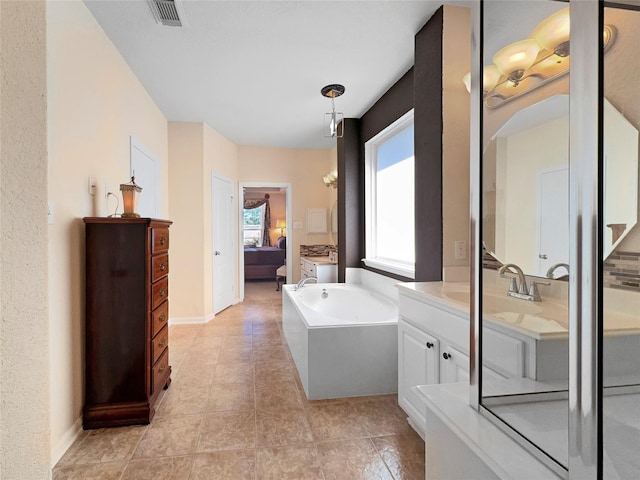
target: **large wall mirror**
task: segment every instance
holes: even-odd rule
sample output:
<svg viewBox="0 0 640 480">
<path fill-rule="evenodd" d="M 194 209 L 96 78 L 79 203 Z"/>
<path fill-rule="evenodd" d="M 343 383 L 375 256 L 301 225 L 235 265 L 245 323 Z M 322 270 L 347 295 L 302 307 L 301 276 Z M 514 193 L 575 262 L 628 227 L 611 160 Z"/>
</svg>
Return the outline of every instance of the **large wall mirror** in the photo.
<svg viewBox="0 0 640 480">
<path fill-rule="evenodd" d="M 483 157 L 484 198 L 483 239 L 486 247 L 500 262 L 517 264 L 529 275 L 552 278 L 566 277 L 569 260 L 568 237 L 568 173 L 569 97 L 565 94 L 555 94 L 514 113 L 500 128 L 488 142 Z M 604 103 L 604 191 L 605 201 L 603 243 L 603 255 L 606 259 L 636 224 L 638 217 L 638 130 L 605 98 Z"/>
<path fill-rule="evenodd" d="M 569 463 L 569 409 L 568 398 L 569 358 L 569 282 L 560 281 L 571 269 L 569 258 L 569 181 L 571 175 L 569 134 L 572 122 L 569 113 L 569 86 L 571 51 L 569 44 L 569 6 L 561 1 L 526 2 L 503 0 L 483 1 L 484 104 L 482 111 L 482 177 L 481 230 L 485 252 L 482 275 L 480 410 L 515 437 L 561 476 L 566 476 Z M 602 217 L 603 303 L 602 332 L 604 400 L 603 416 L 607 478 L 640 478 L 640 465 L 634 453 L 640 445 L 637 401 L 640 390 L 640 229 L 638 215 L 640 96 L 636 85 L 640 67 L 635 54 L 640 37 L 640 11 L 606 8 L 603 37 L 605 81 L 602 102 L 602 167 L 600 176 Z"/>
</svg>

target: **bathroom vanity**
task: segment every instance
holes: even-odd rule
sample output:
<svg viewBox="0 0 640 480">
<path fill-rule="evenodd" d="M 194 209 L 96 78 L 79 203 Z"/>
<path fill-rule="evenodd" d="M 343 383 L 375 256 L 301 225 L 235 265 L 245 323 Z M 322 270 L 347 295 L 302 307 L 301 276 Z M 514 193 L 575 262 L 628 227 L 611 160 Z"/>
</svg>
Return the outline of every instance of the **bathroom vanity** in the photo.
<svg viewBox="0 0 640 480">
<path fill-rule="evenodd" d="M 506 296 L 507 287 L 498 283 L 494 288 L 485 287 L 483 298 L 484 321 L 483 337 L 483 380 L 485 393 L 493 397 L 539 391 L 555 391 L 566 390 L 568 372 L 567 311 L 566 302 L 546 294 L 543 302 L 530 302 Z M 398 283 L 399 296 L 398 353 L 399 360 L 398 381 L 399 404 L 408 415 L 410 423 L 419 434 L 424 435 L 425 427 L 424 402 L 415 390 L 416 386 L 469 381 L 469 284 L 462 282 Z M 609 312 L 605 320 L 605 372 L 608 385 L 623 385 L 636 383 L 640 366 L 634 357 L 628 355 L 629 345 L 638 341 L 640 333 L 640 319 L 630 311 L 621 310 L 617 312 Z M 628 292 L 611 290 L 607 295 L 608 302 L 633 307 L 633 299 L 627 301 Z"/>
<path fill-rule="evenodd" d="M 329 256 L 304 256 L 300 258 L 301 279 L 312 277 L 316 277 L 318 279 L 318 283 L 333 283 L 337 282 L 337 262 L 331 260 Z"/>
</svg>

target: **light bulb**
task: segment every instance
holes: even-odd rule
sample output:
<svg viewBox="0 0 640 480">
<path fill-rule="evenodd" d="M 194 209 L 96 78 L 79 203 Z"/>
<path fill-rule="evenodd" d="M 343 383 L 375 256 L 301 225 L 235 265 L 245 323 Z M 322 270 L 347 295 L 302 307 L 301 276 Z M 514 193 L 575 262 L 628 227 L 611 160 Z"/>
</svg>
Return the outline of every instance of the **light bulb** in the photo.
<svg viewBox="0 0 640 480">
<path fill-rule="evenodd" d="M 544 19 L 533 31 L 532 35 L 544 49 L 553 51 L 557 47 L 570 40 L 570 8 L 565 8 Z"/>
</svg>

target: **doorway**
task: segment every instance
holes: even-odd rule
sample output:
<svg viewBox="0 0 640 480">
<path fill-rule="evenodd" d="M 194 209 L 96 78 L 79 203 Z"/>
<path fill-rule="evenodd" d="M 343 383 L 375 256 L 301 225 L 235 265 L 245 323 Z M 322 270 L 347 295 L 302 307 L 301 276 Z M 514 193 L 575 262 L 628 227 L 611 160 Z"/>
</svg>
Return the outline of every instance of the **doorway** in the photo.
<svg viewBox="0 0 640 480">
<path fill-rule="evenodd" d="M 240 301 L 244 300 L 247 286 L 253 289 L 258 288 L 265 291 L 273 290 L 275 296 L 280 284 L 285 283 L 292 278 L 292 241 L 288 234 L 291 230 L 291 183 L 239 182 L 239 216 L 240 220 L 239 235 L 239 269 Z M 267 200 L 269 207 L 269 219 L 265 218 Z M 265 225 L 268 220 L 269 226 L 266 230 Z"/>
</svg>

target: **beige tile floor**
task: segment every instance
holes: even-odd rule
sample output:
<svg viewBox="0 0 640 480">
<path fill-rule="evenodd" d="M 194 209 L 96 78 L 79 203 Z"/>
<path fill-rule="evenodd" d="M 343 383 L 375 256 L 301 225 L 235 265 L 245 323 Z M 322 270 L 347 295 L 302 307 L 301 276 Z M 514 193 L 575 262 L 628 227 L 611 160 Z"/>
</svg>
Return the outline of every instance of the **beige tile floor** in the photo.
<svg viewBox="0 0 640 480">
<path fill-rule="evenodd" d="M 424 444 L 408 425 L 394 395 L 363 397 L 316 401 L 307 400 L 282 333 L 280 317 L 281 299 L 274 282 L 253 282 L 246 285 L 245 301 L 224 311 L 207 325 L 178 325 L 170 327 L 170 359 L 173 369 L 173 383 L 158 403 L 156 415 L 150 425 L 85 431 L 66 453 L 54 469 L 53 480 L 211 480 L 224 479 L 253 480 L 424 479 Z"/>
</svg>

